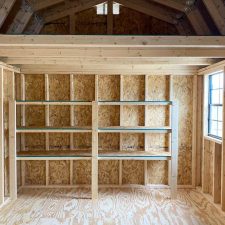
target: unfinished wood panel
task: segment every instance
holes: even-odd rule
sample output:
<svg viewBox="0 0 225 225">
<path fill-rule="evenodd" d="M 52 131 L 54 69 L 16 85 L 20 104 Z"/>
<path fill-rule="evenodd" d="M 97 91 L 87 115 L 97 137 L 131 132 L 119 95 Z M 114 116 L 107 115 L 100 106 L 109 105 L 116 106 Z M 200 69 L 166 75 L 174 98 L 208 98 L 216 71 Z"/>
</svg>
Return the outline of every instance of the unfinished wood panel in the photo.
<svg viewBox="0 0 225 225">
<path fill-rule="evenodd" d="M 165 100 L 169 100 L 170 85 L 169 82 L 169 76 L 147 76 L 146 81 L 146 88 L 147 86 L 146 95 L 146 100 L 158 100 L 162 101 Z M 169 106 L 146 106 L 146 121 L 145 125 L 148 126 L 158 127 L 159 126 L 169 126 Z M 164 161 L 148 161 L 147 164 L 148 183 L 153 184 L 168 184 L 168 162 Z M 169 146 L 169 134 L 146 134 L 145 142 L 146 146 L 146 151 L 159 151 L 166 150 Z"/>
<path fill-rule="evenodd" d="M 68 106 L 50 106 L 49 109 L 49 118 L 50 126 L 57 127 L 69 127 L 70 125 L 70 107 Z"/>
<path fill-rule="evenodd" d="M 75 160 L 77 161 L 72 161 L 74 162 L 73 167 L 73 173 L 74 175 L 73 180 L 73 184 L 79 185 L 86 184 L 91 184 L 91 159 L 90 161 L 84 160 Z"/>
<path fill-rule="evenodd" d="M 45 150 L 45 134 L 41 133 L 27 133 L 23 135 L 25 136 L 24 137 L 26 141 L 25 140 L 25 145 L 23 146 L 26 148 L 21 150 L 30 151 L 28 150 L 32 151 L 36 151 Z"/>
<path fill-rule="evenodd" d="M 75 100 L 86 101 L 91 101 L 95 100 L 95 76 L 93 75 L 74 75 L 74 98 Z"/>
<path fill-rule="evenodd" d="M 45 177 L 46 173 L 46 166 L 45 161 L 26 161 L 25 164 L 25 184 L 28 185 L 45 185 L 46 179 Z"/>
<path fill-rule="evenodd" d="M 25 96 L 26 100 L 35 100 L 39 101 L 41 100 L 45 100 L 45 79 L 43 74 L 38 74 L 34 75 L 30 74 L 26 74 L 25 77 Z"/>
<path fill-rule="evenodd" d="M 214 203 L 220 203 L 221 201 L 221 177 L 222 159 L 222 144 L 215 143 L 215 145 L 213 157 L 213 199 Z"/>
<path fill-rule="evenodd" d="M 70 162 L 68 161 L 63 160 L 61 161 L 49 161 L 49 185 L 69 185 L 70 181 Z"/>
<path fill-rule="evenodd" d="M 144 165 L 143 161 L 142 161 L 124 160 L 122 163 L 122 183 L 125 184 L 144 184 Z"/>
<path fill-rule="evenodd" d="M 120 134 L 118 133 L 99 133 L 98 138 L 99 136 L 99 150 L 119 150 L 120 148 Z"/>
<path fill-rule="evenodd" d="M 92 126 L 92 107 L 90 106 L 74 106 L 74 125 L 77 126 Z"/>
<path fill-rule="evenodd" d="M 120 76 L 118 75 L 99 75 L 98 78 L 98 100 L 119 101 L 120 99 Z"/>
<path fill-rule="evenodd" d="M 26 126 L 31 127 L 45 126 L 45 108 L 44 106 L 40 106 L 28 105 L 30 106 L 26 106 L 25 110 Z"/>
<path fill-rule="evenodd" d="M 73 145 L 75 150 L 91 150 L 92 142 L 92 137 L 91 133 L 74 133 L 73 136 L 74 137 L 73 140 Z"/>
<path fill-rule="evenodd" d="M 99 174 L 98 176 L 99 184 L 119 184 L 119 161 L 112 160 L 110 161 L 106 160 L 108 161 L 99 161 Z"/>
<path fill-rule="evenodd" d="M 55 75 L 49 75 L 49 100 L 61 101 L 66 100 L 70 100 L 70 78 L 69 74 L 66 75 L 62 74 L 59 74 Z"/>
<path fill-rule="evenodd" d="M 192 139 L 193 105 L 193 76 L 173 76 L 173 100 L 178 102 L 179 106 L 179 148 L 178 179 L 178 184 L 187 185 L 192 185 Z"/>
<path fill-rule="evenodd" d="M 141 75 L 127 76 L 129 75 L 122 75 L 121 78 L 121 83 L 122 87 L 121 92 L 121 99 L 124 100 L 137 101 L 141 101 L 145 100 L 145 76 Z M 144 184 L 144 161 L 123 161 L 121 166 L 122 172 L 122 184 L 134 184 L 135 182 L 138 184 Z M 145 108 L 142 106 L 123 106 L 121 113 L 122 113 L 121 117 L 120 126 L 144 126 L 145 120 Z M 128 134 L 124 133 L 120 135 L 121 144 L 120 145 L 121 150 L 131 150 L 138 151 L 136 150 L 144 151 L 144 134 Z"/>
<path fill-rule="evenodd" d="M 120 107 L 118 106 L 99 106 L 99 111 L 98 115 L 99 119 L 99 123 L 98 126 L 100 127 L 115 126 L 119 126 L 120 122 Z"/>
<path fill-rule="evenodd" d="M 49 133 L 49 150 L 59 150 L 57 151 L 65 150 L 69 150 L 70 148 L 70 135 L 67 133 Z"/>
</svg>

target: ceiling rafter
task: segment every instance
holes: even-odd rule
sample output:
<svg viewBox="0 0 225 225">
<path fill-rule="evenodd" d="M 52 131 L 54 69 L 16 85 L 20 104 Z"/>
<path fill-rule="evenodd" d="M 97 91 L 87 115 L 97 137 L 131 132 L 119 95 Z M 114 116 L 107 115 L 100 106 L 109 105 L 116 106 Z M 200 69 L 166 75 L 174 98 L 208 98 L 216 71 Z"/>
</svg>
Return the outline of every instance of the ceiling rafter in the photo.
<svg viewBox="0 0 225 225">
<path fill-rule="evenodd" d="M 164 21 L 171 24 L 176 24 L 177 22 L 177 21 L 174 14 L 167 10 L 165 10 L 156 5 L 152 4 L 149 2 L 145 0 L 139 0 L 138 2 L 134 0 L 117 0 L 115 1 L 127 7 L 145 14 L 156 18 L 160 20 Z"/>
<path fill-rule="evenodd" d="M 169 7 L 179 11 L 185 12 L 186 5 L 180 2 L 179 2 L 172 0 L 165 0 L 167 1 L 163 0 L 150 0 L 153 2 Z"/>
<path fill-rule="evenodd" d="M 95 6 L 101 3 L 105 2 L 105 0 L 82 0 L 78 2 L 72 6 L 72 4 L 70 7 L 66 7 L 66 5 L 65 4 L 62 9 L 62 6 L 57 7 L 52 10 L 51 14 L 45 13 L 44 13 L 43 17 L 45 22 L 48 23 L 58 19 L 60 19 L 69 15 L 72 13 L 77 13 L 81 11 L 83 11 L 90 8 Z"/>
<path fill-rule="evenodd" d="M 59 4 L 64 2 L 66 0 L 38 0 L 32 3 L 32 5 L 34 10 L 37 11 L 42 10 L 49 7 Z"/>
<path fill-rule="evenodd" d="M 8 34 L 19 34 L 23 33 L 33 14 L 33 10 L 31 6 L 30 5 L 26 0 L 23 0 L 21 6 L 14 19 L 12 23 L 7 31 Z"/>
<path fill-rule="evenodd" d="M 222 35 L 225 35 L 225 5 L 222 0 L 203 0 L 204 5 L 205 5 L 213 19 L 217 27 Z"/>
<path fill-rule="evenodd" d="M 17 1 L 15 0 L 0 0 L 0 29 L 6 19 L 15 2 Z"/>
</svg>

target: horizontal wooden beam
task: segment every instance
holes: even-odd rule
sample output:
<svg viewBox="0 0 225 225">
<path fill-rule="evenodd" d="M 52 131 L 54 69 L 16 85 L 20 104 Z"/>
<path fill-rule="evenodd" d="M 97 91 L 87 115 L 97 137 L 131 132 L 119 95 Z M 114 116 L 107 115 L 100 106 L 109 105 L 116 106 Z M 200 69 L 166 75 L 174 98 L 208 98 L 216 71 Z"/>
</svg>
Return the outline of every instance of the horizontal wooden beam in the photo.
<svg viewBox="0 0 225 225">
<path fill-rule="evenodd" d="M 63 0 L 38 0 L 40 1 L 36 1 L 33 5 L 33 9 L 36 11 L 38 11 L 44 9 L 48 7 L 53 6 L 57 4 L 63 3 L 65 1 Z"/>
<path fill-rule="evenodd" d="M 154 4 L 152 4 L 148 1 L 144 0 L 140 0 L 136 1 L 132 0 L 118 0 L 115 2 L 117 2 L 129 8 L 140 12 L 153 17 L 171 24 L 176 24 L 177 22 L 176 18 L 175 17 L 175 13 L 173 17 L 173 15 L 169 10 L 165 10 L 161 8 L 161 7 Z"/>
<path fill-rule="evenodd" d="M 44 57 L 78 57 L 109 58 L 107 57 L 114 58 L 152 58 L 164 57 L 162 58 L 169 57 L 188 57 L 211 58 L 225 58 L 225 48 L 62 48 L 64 49 L 58 48 L 36 48 L 38 49 L 30 48 L 6 48 L 0 47 L 0 58 L 9 57 L 33 57 L 31 58 L 39 57 L 37 58 Z"/>
<path fill-rule="evenodd" d="M 212 65 L 199 70 L 198 73 L 198 75 L 206 75 L 212 73 L 218 72 L 219 71 L 223 71 L 225 67 L 225 60 L 224 60 L 222 61 L 221 61 Z"/>
<path fill-rule="evenodd" d="M 82 65 L 86 64 L 93 65 L 132 65 L 172 65 L 202 65 L 206 66 L 211 65 L 216 62 L 216 60 L 205 58 L 152 58 L 148 59 L 144 58 L 138 58 L 134 59 L 124 58 L 123 60 L 115 58 L 81 58 L 83 57 L 77 58 L 68 58 L 64 57 L 60 58 L 33 58 L 29 57 L 25 58 L 21 58 L 17 57 L 19 58 L 2 58 L 1 60 L 8 64 L 14 65 L 21 64 L 29 64 L 46 65 L 44 64 L 53 65 L 61 64 L 66 65 Z"/>
<path fill-rule="evenodd" d="M 1 28 L 10 11 L 16 1 L 17 0 L 2 0 L 0 6 L 0 28 Z"/>
<path fill-rule="evenodd" d="M 38 66 L 34 65 L 21 65 L 20 68 L 21 68 L 21 72 L 25 74 L 38 74 L 43 73 L 54 74 L 54 73 L 61 74 L 68 73 L 91 74 L 126 74 L 135 75 L 139 74 L 160 75 L 171 75 L 169 74 L 178 75 L 191 75 L 196 74 L 198 67 L 192 66 L 159 66 L 155 65 L 151 66 L 119 66 L 99 65 L 95 66 L 91 65 L 78 66 L 74 65 L 75 66 L 55 65 L 42 65 Z"/>
<path fill-rule="evenodd" d="M 179 2 L 180 1 L 168 0 L 164 1 L 166 0 L 152 0 L 150 1 L 155 2 L 162 5 L 175 9 L 179 11 L 180 11 L 184 12 L 185 10 L 185 6 L 186 8 L 185 3 L 184 5 L 181 1 Z"/>
<path fill-rule="evenodd" d="M 48 23 L 61 18 L 68 16 L 72 13 L 78 13 L 78 12 L 86 10 L 99 4 L 105 1 L 103 0 L 87 0 L 89 1 L 85 1 L 77 3 L 73 7 L 71 6 L 67 8 L 66 5 L 63 9 L 61 6 L 58 10 L 58 8 L 55 10 L 51 11 L 51 13 L 48 13 L 48 12 L 44 15 L 44 19 L 46 23 Z"/>
<path fill-rule="evenodd" d="M 194 36 L 130 36 L 121 36 L 99 35 L 87 35 L 89 36 L 81 35 L 75 35 L 77 36 L 69 35 L 68 36 L 62 35 L 46 35 L 42 36 L 32 35 L 0 35 L 0 47 L 6 46 L 13 47 L 11 46 L 22 47 L 85 47 L 194 47 L 207 47 L 218 48 L 225 47 L 225 37 L 221 36 L 202 36 L 198 37 Z"/>
</svg>

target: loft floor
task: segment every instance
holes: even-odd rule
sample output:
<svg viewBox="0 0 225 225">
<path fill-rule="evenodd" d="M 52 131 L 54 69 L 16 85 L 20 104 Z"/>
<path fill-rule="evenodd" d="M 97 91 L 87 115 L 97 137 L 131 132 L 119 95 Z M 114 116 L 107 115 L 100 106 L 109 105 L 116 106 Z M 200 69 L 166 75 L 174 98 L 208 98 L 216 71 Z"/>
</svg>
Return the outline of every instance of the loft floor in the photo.
<svg viewBox="0 0 225 225">
<path fill-rule="evenodd" d="M 225 224 L 225 214 L 221 212 L 214 206 L 204 198 L 202 194 L 195 190 L 183 189 L 178 190 L 178 199 L 174 201 L 169 200 L 170 193 L 169 189 L 165 189 L 131 188 L 100 189 L 99 201 L 96 205 L 92 205 L 92 201 L 88 198 L 91 196 L 89 190 L 84 188 L 80 189 L 24 189 L 20 191 L 18 198 L 14 203 L 0 210 L 0 225 L 12 224 L 47 225 L 52 224 L 57 225 L 61 224 L 65 225 L 82 224 L 87 225 L 92 224 L 117 225 L 162 225 L 181 225 L 221 225 Z"/>
</svg>

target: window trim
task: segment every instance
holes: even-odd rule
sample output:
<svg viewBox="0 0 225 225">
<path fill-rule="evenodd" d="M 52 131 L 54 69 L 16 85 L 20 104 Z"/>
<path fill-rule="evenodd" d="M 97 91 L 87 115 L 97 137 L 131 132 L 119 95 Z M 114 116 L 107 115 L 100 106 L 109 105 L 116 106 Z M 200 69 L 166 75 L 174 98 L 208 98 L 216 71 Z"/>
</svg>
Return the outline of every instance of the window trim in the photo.
<svg viewBox="0 0 225 225">
<path fill-rule="evenodd" d="M 223 104 L 211 104 L 212 96 L 211 91 L 213 90 L 217 90 L 217 89 L 212 89 L 212 80 L 211 82 L 212 76 L 219 74 L 221 74 L 221 72 L 224 76 L 223 71 L 217 71 L 217 72 L 209 74 L 206 79 L 208 80 L 208 93 L 207 106 L 208 104 L 207 110 L 208 108 L 207 117 L 207 136 L 213 138 L 213 139 L 222 140 L 222 137 L 215 135 L 210 133 L 211 123 L 209 122 L 213 120 L 210 120 L 211 116 L 210 111 L 211 113 L 210 107 L 212 106 L 216 106 L 223 107 Z M 215 121 L 220 122 L 219 120 L 215 120 Z M 220 88 L 218 88 L 218 90 L 220 90 L 222 89 Z"/>
</svg>

